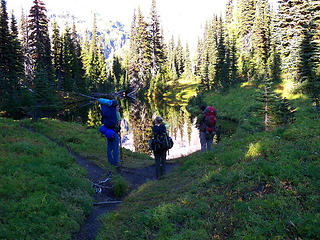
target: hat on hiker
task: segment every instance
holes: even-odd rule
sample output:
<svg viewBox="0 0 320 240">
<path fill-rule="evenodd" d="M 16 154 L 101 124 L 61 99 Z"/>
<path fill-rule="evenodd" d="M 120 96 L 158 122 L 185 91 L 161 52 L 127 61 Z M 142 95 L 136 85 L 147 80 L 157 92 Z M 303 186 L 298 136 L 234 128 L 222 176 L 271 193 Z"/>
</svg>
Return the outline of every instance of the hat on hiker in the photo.
<svg viewBox="0 0 320 240">
<path fill-rule="evenodd" d="M 159 116 L 157 116 L 154 121 L 155 124 L 161 124 L 163 120 L 163 118 Z"/>
</svg>

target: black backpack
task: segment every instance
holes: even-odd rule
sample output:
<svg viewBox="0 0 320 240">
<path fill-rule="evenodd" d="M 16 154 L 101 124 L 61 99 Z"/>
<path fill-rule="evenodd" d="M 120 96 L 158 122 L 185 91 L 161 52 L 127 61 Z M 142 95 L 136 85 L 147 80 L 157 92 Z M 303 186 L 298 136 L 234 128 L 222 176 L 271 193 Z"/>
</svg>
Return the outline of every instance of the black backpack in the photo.
<svg viewBox="0 0 320 240">
<path fill-rule="evenodd" d="M 158 152 L 167 151 L 167 150 L 172 148 L 173 146 L 173 142 L 172 138 L 168 136 L 166 132 L 161 133 L 155 134 L 155 135 L 152 142 L 152 147 L 153 151 Z"/>
</svg>

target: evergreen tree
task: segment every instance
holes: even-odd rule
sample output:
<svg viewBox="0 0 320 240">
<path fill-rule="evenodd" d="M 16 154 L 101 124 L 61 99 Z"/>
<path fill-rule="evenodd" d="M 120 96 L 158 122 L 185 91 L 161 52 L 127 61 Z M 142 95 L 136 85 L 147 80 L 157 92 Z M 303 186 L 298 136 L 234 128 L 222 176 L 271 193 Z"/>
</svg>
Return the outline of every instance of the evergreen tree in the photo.
<svg viewBox="0 0 320 240">
<path fill-rule="evenodd" d="M 130 85 L 136 88 L 138 85 L 139 80 L 137 64 L 138 53 L 137 40 L 137 21 L 136 12 L 134 11 L 133 17 L 131 25 L 130 44 L 129 57 L 128 66 L 129 78 Z"/>
<path fill-rule="evenodd" d="M 163 37 L 161 32 L 160 30 L 160 26 L 159 17 L 156 10 L 156 0 L 152 0 L 151 17 L 151 22 L 149 25 L 150 42 L 151 66 L 151 73 L 152 77 L 155 77 L 165 60 L 163 41 Z"/>
<path fill-rule="evenodd" d="M 217 60 L 215 66 L 215 73 L 216 71 L 215 78 L 215 87 L 217 88 L 221 88 L 219 87 L 225 88 L 229 86 L 230 85 L 229 80 L 229 70 L 228 66 L 229 62 L 227 64 L 226 54 L 227 56 L 225 45 L 224 31 L 223 26 L 223 22 L 222 18 L 220 18 L 219 23 L 219 36 L 217 48 Z"/>
<path fill-rule="evenodd" d="M 13 59 L 13 65 L 11 77 L 13 79 L 15 79 L 13 85 L 17 86 L 23 81 L 25 77 L 24 68 L 24 62 L 21 43 L 18 38 L 18 32 L 17 23 L 15 17 L 12 12 L 11 23 L 11 37 L 12 45 L 11 52 Z"/>
<path fill-rule="evenodd" d="M 73 73 L 72 64 L 74 56 L 74 51 L 75 51 L 73 43 L 71 36 L 70 27 L 66 26 L 65 32 L 64 32 L 63 36 L 63 40 L 62 61 L 63 79 L 63 83 L 62 85 L 64 90 L 69 92 L 73 91 L 74 84 Z"/>
<path fill-rule="evenodd" d="M 26 79 L 25 82 L 28 86 L 31 86 L 33 82 L 34 72 L 33 65 L 34 67 L 34 62 L 31 55 L 31 50 L 29 46 L 29 36 L 30 32 L 28 26 L 28 22 L 23 10 L 22 9 L 21 22 L 20 28 L 21 32 L 22 40 L 22 45 L 24 60 L 24 67 Z"/>
<path fill-rule="evenodd" d="M 135 36 L 136 43 L 135 48 L 136 46 L 136 68 L 138 71 L 138 81 L 136 86 L 135 87 L 141 88 L 145 88 L 149 86 L 150 76 L 150 68 L 151 64 L 150 53 L 150 44 L 148 36 L 147 25 L 147 23 L 145 22 L 140 9 L 138 11 L 137 21 L 136 32 L 136 38 Z"/>
<path fill-rule="evenodd" d="M 62 47 L 63 45 L 62 40 L 60 34 L 59 28 L 56 22 L 54 22 L 53 26 L 52 45 L 52 50 L 53 66 L 55 70 L 55 74 L 57 81 L 57 88 L 60 89 L 62 88 L 63 79 L 62 70 L 62 57 L 63 59 L 62 52 Z"/>
<path fill-rule="evenodd" d="M 187 78 L 191 78 L 193 74 L 192 73 L 192 65 L 190 57 L 190 52 L 188 43 L 186 43 L 185 54 L 185 63 L 184 74 Z"/>
<path fill-rule="evenodd" d="M 256 68 L 258 75 L 257 77 L 264 75 L 267 71 L 267 66 L 269 57 L 271 52 L 270 45 L 271 40 L 270 38 L 271 34 L 270 29 L 271 21 L 270 8 L 267 0 L 257 0 L 256 7 L 255 21 L 254 23 L 252 41 L 252 45 L 254 56 L 254 60 L 256 64 Z"/>
<path fill-rule="evenodd" d="M 315 2 L 312 0 L 305 1 L 303 0 L 280 0 L 279 3 L 280 4 L 277 23 L 277 28 L 276 30 L 278 34 L 277 38 L 281 40 L 281 46 L 282 68 L 289 78 L 297 82 L 299 81 L 298 71 L 299 55 L 300 48 L 303 37 L 303 31 L 304 27 L 308 25 L 314 14 L 310 9 L 311 2 Z"/>
<path fill-rule="evenodd" d="M 20 84 L 24 78 L 24 73 L 23 60 L 22 49 L 20 43 L 18 39 L 18 32 L 15 18 L 12 13 L 11 24 L 11 29 L 9 29 L 8 16 L 6 8 L 6 4 L 5 0 L 1 0 L 0 11 L 0 92 L 1 96 L 0 104 L 0 108 L 5 110 L 9 116 L 16 117 L 20 114 L 21 110 L 19 107 L 21 107 L 21 97 Z"/>
<path fill-rule="evenodd" d="M 239 24 L 238 31 L 239 33 L 238 38 L 237 49 L 239 49 L 238 68 L 242 77 L 246 80 L 254 77 L 253 73 L 256 72 L 252 69 L 248 69 L 248 65 L 254 65 L 251 59 L 254 55 L 253 54 L 252 44 L 253 28 L 253 23 L 255 22 L 256 6 L 256 0 L 238 0 L 238 26 Z"/>
<path fill-rule="evenodd" d="M 184 50 L 181 44 L 181 41 L 179 37 L 177 45 L 175 49 L 174 56 L 175 63 L 175 67 L 178 79 L 183 74 L 185 65 L 185 61 Z"/>
<path fill-rule="evenodd" d="M 320 93 L 320 84 L 319 75 L 317 75 L 317 71 L 319 66 L 319 47 L 314 39 L 315 33 L 312 23 L 304 29 L 303 34 L 303 39 L 301 43 L 299 54 L 298 71 L 299 82 L 301 83 L 302 89 L 310 95 L 316 103 L 318 102 Z"/>
<path fill-rule="evenodd" d="M 90 44 L 88 48 L 88 50 L 86 50 L 86 46 L 84 46 L 84 51 L 82 54 L 84 60 L 84 64 L 86 71 L 86 77 L 88 81 L 88 87 L 90 91 L 97 91 L 106 80 L 106 65 L 103 53 L 99 41 L 96 23 L 96 14 L 94 14 L 94 18 L 92 34 Z M 87 53 L 87 55 L 84 54 Z"/>
<path fill-rule="evenodd" d="M 74 82 L 75 85 L 73 89 L 83 93 L 87 92 L 87 85 L 85 79 L 85 72 L 83 64 L 81 55 L 82 51 L 76 29 L 75 23 L 73 23 L 72 34 L 72 40 L 74 51 L 71 53 L 73 53 L 72 62 L 72 70 Z"/>
<path fill-rule="evenodd" d="M 10 51 L 11 45 L 11 41 L 8 22 L 8 16 L 6 6 L 6 2 L 5 0 L 1 0 L 0 17 L 0 71 L 0 81 L 1 85 L 0 86 L 1 96 L 5 96 L 8 97 L 7 89 L 9 88 L 10 84 L 10 79 L 8 78 L 10 75 L 10 65 L 12 65 L 12 63 Z M 0 99 L 4 100 L 4 97 Z"/>
<path fill-rule="evenodd" d="M 38 104 L 36 111 L 39 110 L 54 107 L 56 99 L 55 94 L 55 89 L 54 76 L 51 55 L 51 48 L 48 29 L 48 20 L 46 14 L 46 9 L 44 3 L 40 0 L 34 0 L 34 4 L 30 11 L 28 26 L 30 33 L 28 40 L 32 58 L 34 62 L 33 68 L 35 69 L 34 76 L 34 82 L 33 82 Z"/>
<path fill-rule="evenodd" d="M 195 63 L 196 61 L 195 66 L 194 73 L 196 76 L 200 76 L 201 72 L 200 70 L 201 66 L 203 51 L 203 43 L 200 38 L 199 40 L 198 38 L 197 48 L 196 50 Z"/>
</svg>

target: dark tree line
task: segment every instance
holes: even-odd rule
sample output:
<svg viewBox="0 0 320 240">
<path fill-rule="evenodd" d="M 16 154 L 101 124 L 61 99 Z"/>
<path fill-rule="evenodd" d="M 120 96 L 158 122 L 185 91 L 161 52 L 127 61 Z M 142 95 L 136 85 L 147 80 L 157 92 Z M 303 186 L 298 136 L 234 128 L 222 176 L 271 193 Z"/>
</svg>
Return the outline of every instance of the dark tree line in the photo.
<svg viewBox="0 0 320 240">
<path fill-rule="evenodd" d="M 0 29 L 1 33 L 0 46 L 0 82 L 1 100 L 0 104 L 1 110 L 5 111 L 8 116 L 17 117 L 27 114 L 35 118 L 44 115 L 51 115 L 55 113 L 63 107 L 63 100 L 71 96 L 70 93 L 79 92 L 83 93 L 99 91 L 112 91 L 119 80 L 115 81 L 113 77 L 118 75 L 113 71 L 107 72 L 106 63 L 98 34 L 95 18 L 92 32 L 85 34 L 83 41 L 76 30 L 75 24 L 73 24 L 72 29 L 67 25 L 62 31 L 56 22 L 53 25 L 52 35 L 50 37 L 48 27 L 49 21 L 46 14 L 47 11 L 43 0 L 34 0 L 31 8 L 27 16 L 22 12 L 20 28 L 20 39 L 18 38 L 19 31 L 15 17 L 12 15 L 10 22 L 7 12 L 5 0 L 1 0 L 1 10 Z"/>
<path fill-rule="evenodd" d="M 234 85 L 248 80 L 254 84 L 277 83 L 285 79 L 291 79 L 296 85 L 296 90 L 303 91 L 309 94 L 315 102 L 319 102 L 319 74 L 320 4 L 317 0 L 279 0 L 279 11 L 274 11 L 266 0 L 228 0 L 224 17 L 214 16 L 212 20 L 207 21 L 203 35 L 199 39 L 193 64 L 190 58 L 189 45 L 182 46 L 180 39 L 165 41 L 156 7 L 156 0 L 152 0 L 150 15 L 146 20 L 140 9 L 134 12 L 131 26 L 129 50 L 125 57 L 113 56 L 111 67 L 108 70 L 95 17 L 92 30 L 83 36 L 79 36 L 75 25 L 65 26 L 63 30 L 54 22 L 52 35 L 49 36 L 46 8 L 42 0 L 35 0 L 27 16 L 22 12 L 20 28 L 20 40 L 18 36 L 18 27 L 14 16 L 9 20 L 5 0 L 1 0 L 0 37 L 0 60 L 1 108 L 9 115 L 18 115 L 22 112 L 32 113 L 57 110 L 61 99 L 65 98 L 71 92 L 82 92 L 117 91 L 123 89 L 135 90 L 154 98 L 159 98 L 172 86 L 177 84 L 179 78 L 199 79 L 201 84 L 198 91 L 212 91 L 225 90 Z"/>
</svg>

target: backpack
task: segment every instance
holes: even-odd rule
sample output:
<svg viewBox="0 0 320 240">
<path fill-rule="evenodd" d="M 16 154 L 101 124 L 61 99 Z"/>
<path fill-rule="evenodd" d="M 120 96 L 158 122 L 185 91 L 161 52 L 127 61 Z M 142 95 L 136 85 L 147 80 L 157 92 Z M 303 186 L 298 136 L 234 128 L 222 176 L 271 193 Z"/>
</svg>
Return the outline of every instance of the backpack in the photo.
<svg viewBox="0 0 320 240">
<path fill-rule="evenodd" d="M 104 126 L 108 128 L 114 129 L 116 127 L 117 123 L 117 115 L 116 106 L 111 105 L 111 106 L 103 104 L 101 104 L 101 111 L 102 117 L 101 121 Z"/>
<path fill-rule="evenodd" d="M 204 121 L 206 126 L 204 131 L 210 133 L 215 132 L 216 128 L 216 111 L 214 107 L 210 106 L 208 106 L 204 111 Z"/>
<path fill-rule="evenodd" d="M 164 133 L 159 133 L 155 135 L 153 140 L 152 143 L 152 147 L 153 151 L 158 152 L 166 151 L 172 148 L 173 146 L 173 142 L 172 138 L 168 136 L 166 132 L 162 132 Z"/>
</svg>

